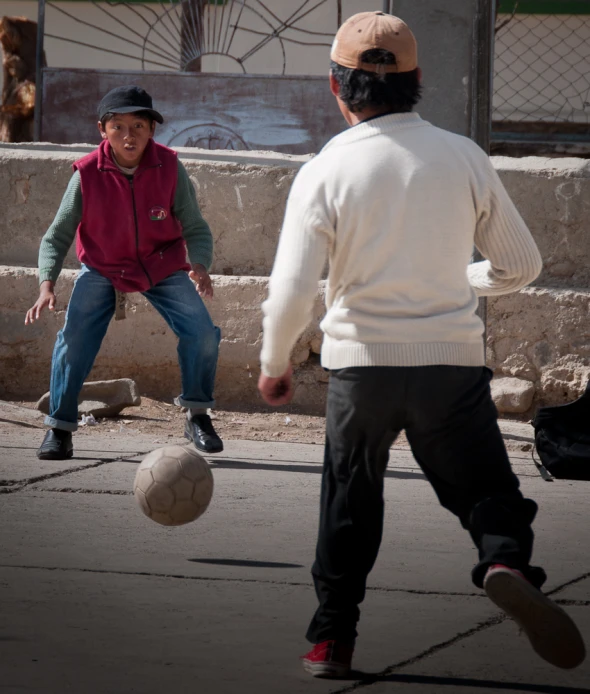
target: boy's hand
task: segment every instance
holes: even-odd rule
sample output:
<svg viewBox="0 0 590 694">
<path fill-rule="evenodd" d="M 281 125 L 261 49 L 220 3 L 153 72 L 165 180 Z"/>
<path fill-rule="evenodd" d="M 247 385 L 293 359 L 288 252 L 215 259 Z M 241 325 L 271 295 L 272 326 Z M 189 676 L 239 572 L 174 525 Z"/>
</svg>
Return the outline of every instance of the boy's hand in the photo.
<svg viewBox="0 0 590 694">
<path fill-rule="evenodd" d="M 275 378 L 269 377 L 261 373 L 258 383 L 258 388 L 264 400 L 270 405 L 277 406 L 289 403 L 293 397 L 292 378 L 292 368 L 290 364 L 288 368 L 281 377 Z"/>
<path fill-rule="evenodd" d="M 38 320 L 43 309 L 47 307 L 52 311 L 55 309 L 56 299 L 53 289 L 54 287 L 54 283 L 50 281 L 44 281 L 40 287 L 40 294 L 38 299 L 35 303 L 32 308 L 27 311 L 25 319 L 25 325 L 31 324 L 36 320 Z"/>
<path fill-rule="evenodd" d="M 195 287 L 201 297 L 208 298 L 213 298 L 213 290 L 212 281 L 205 267 L 201 264 L 193 264 L 192 269 L 189 273 L 189 278 L 195 283 Z"/>
</svg>

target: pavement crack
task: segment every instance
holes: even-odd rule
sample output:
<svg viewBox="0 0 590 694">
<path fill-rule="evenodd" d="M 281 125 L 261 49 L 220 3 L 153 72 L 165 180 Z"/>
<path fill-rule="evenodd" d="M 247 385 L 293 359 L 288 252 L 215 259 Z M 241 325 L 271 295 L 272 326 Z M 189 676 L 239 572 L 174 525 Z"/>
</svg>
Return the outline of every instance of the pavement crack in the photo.
<svg viewBox="0 0 590 694">
<path fill-rule="evenodd" d="M 101 458 L 89 464 L 76 466 L 55 472 L 35 476 L 18 481 L 0 480 L 0 494 L 14 493 L 41 482 L 66 476 L 74 473 L 92 469 L 107 464 L 117 462 L 125 462 L 126 460 L 143 454 L 142 452 L 138 452 L 124 455 L 118 458 Z"/>
<path fill-rule="evenodd" d="M 244 583 L 256 583 L 269 585 L 299 587 L 313 587 L 312 581 L 285 581 L 256 578 L 247 578 L 197 575 L 191 574 L 179 574 L 144 571 L 130 571 L 111 569 L 99 569 L 75 567 L 62 567 L 30 565 L 0 564 L 0 569 L 5 568 L 70 572 L 77 572 L 118 575 L 139 576 L 184 580 Z M 487 597 L 483 594 L 450 592 L 420 591 L 402 588 L 368 587 L 366 591 L 390 593 L 415 594 L 439 597 Z"/>
<path fill-rule="evenodd" d="M 590 572 L 585 573 L 580 576 L 562 584 L 559 586 L 551 590 L 546 592 L 546 595 L 553 596 L 559 593 L 565 589 L 570 587 L 580 582 L 590 578 Z"/>
<path fill-rule="evenodd" d="M 554 602 L 560 605 L 565 606 L 586 607 L 590 606 L 590 600 L 580 600 L 560 599 L 556 599 Z"/>
<path fill-rule="evenodd" d="M 459 633 L 447 640 L 436 644 L 416 655 L 387 667 L 378 673 L 372 674 L 359 673 L 360 679 L 353 684 L 337 690 L 333 690 L 330 694 L 346 694 L 374 684 L 380 681 L 384 678 L 392 674 L 399 669 L 416 663 L 463 640 L 494 626 L 498 625 L 507 619 L 507 615 L 501 614 L 493 617 L 465 631 Z"/>
<path fill-rule="evenodd" d="M 50 488 L 39 488 L 34 486 L 30 489 L 37 491 L 41 491 L 45 493 L 64 493 L 110 495 L 133 495 L 133 491 L 119 490 L 111 490 L 91 489 L 70 487 Z"/>
<path fill-rule="evenodd" d="M 358 681 L 341 689 L 333 690 L 330 694 L 346 694 L 381 681 L 400 669 L 414 664 L 434 654 L 487 629 L 496 626 L 510 618 L 505 614 L 501 613 L 443 642 L 436 644 L 412 657 L 387 667 L 379 673 L 358 673 Z M 552 596 L 571 586 L 576 584 L 590 577 L 589 572 L 562 584 L 545 593 Z M 583 607 L 590 606 L 590 601 L 558 599 L 554 602 L 567 606 L 579 606 Z"/>
</svg>

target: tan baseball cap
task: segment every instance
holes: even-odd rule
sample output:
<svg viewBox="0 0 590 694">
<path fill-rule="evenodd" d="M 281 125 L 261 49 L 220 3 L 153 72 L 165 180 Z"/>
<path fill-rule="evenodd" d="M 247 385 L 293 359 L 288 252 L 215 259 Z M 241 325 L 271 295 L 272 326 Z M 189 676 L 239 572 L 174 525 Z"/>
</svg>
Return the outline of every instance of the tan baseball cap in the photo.
<svg viewBox="0 0 590 694">
<path fill-rule="evenodd" d="M 331 51 L 331 59 L 343 67 L 381 74 L 390 73 L 400 73 L 412 71 L 418 67 L 417 58 L 417 42 L 409 27 L 400 19 L 392 15 L 378 11 L 357 13 L 342 24 L 337 33 Z M 392 53 L 396 59 L 396 64 L 378 64 L 366 63 L 361 60 L 362 53 L 372 49 L 383 49 Z"/>
</svg>

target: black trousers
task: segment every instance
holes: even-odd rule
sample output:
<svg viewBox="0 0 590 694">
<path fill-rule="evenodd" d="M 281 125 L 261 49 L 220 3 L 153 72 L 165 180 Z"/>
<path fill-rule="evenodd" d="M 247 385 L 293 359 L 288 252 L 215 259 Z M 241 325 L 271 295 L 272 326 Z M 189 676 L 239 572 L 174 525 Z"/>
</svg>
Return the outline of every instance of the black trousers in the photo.
<svg viewBox="0 0 590 694">
<path fill-rule="evenodd" d="M 488 566 L 497 562 L 520 570 L 538 587 L 546 580 L 542 569 L 530 567 L 533 539 L 531 527 L 537 508 L 535 502 L 522 496 L 517 478 L 512 471 L 497 422 L 497 412 L 490 393 L 491 371 L 484 367 L 441 366 L 418 367 L 356 367 L 333 371 L 330 378 L 326 422 L 326 443 L 321 495 L 320 520 L 316 556 L 312 570 L 319 606 L 306 634 L 312 644 L 331 639 L 354 642 L 360 604 L 364 598 L 367 578 L 377 557 L 383 530 L 383 481 L 391 446 L 402 429 L 406 432 L 414 456 L 444 507 L 456 515 L 479 549 L 479 560 L 472 573 L 473 582 L 480 588 Z"/>
</svg>

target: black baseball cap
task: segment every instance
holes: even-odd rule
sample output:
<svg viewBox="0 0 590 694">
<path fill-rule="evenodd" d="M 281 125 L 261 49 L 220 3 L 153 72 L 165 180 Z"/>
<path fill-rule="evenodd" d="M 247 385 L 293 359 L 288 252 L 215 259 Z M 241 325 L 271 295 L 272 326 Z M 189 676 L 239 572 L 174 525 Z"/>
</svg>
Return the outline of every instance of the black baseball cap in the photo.
<svg viewBox="0 0 590 694">
<path fill-rule="evenodd" d="M 131 113 L 139 111 L 147 111 L 158 123 L 162 124 L 164 120 L 161 114 L 152 107 L 152 98 L 145 90 L 138 86 L 134 85 L 116 87 L 106 94 L 100 102 L 98 110 L 99 121 L 108 113 Z"/>
</svg>

